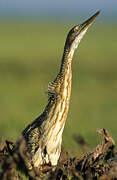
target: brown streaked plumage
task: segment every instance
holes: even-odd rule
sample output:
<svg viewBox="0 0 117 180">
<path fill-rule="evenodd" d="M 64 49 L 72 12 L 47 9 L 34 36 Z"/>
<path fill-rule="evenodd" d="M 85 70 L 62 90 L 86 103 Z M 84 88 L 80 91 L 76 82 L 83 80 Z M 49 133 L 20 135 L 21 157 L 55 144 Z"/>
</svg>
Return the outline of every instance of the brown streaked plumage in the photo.
<svg viewBox="0 0 117 180">
<path fill-rule="evenodd" d="M 67 115 L 69 107 L 69 102 L 70 100 L 71 90 L 72 70 L 71 65 L 74 52 L 78 45 L 79 45 L 80 41 L 86 32 L 88 28 L 94 21 L 98 15 L 99 11 L 95 14 L 89 19 L 82 24 L 80 24 L 72 28 L 69 32 L 66 41 L 64 49 L 64 51 L 61 63 L 60 70 L 54 81 L 50 82 L 48 86 L 48 103 L 44 110 L 44 112 L 36 119 L 30 124 L 26 127 L 26 129 L 22 132 L 22 136 L 25 142 L 27 148 L 26 150 L 29 155 L 30 155 L 30 159 L 28 163 L 26 163 L 29 169 L 33 167 L 38 167 L 42 165 L 50 164 L 54 166 L 55 164 L 56 166 L 61 152 L 62 135 Z M 20 145 L 20 141 L 18 140 L 16 144 L 17 144 L 16 148 L 14 149 L 18 149 Z"/>
</svg>

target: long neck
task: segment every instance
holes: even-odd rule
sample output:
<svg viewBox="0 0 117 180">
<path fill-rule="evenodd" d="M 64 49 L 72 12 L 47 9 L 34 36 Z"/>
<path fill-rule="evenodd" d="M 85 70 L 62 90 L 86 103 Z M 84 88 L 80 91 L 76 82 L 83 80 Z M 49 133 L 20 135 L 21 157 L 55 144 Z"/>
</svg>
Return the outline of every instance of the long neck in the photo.
<svg viewBox="0 0 117 180">
<path fill-rule="evenodd" d="M 59 102 L 60 99 L 61 101 L 63 97 L 64 99 L 64 94 L 67 93 L 66 96 L 67 94 L 70 99 L 71 89 L 72 72 L 71 66 L 72 60 L 72 59 L 74 52 L 70 50 L 70 48 L 65 44 L 63 55 L 61 62 L 60 69 L 58 74 L 54 80 L 50 84 L 49 82 L 48 88 L 49 104 L 51 104 Z M 67 92 L 68 91 L 70 92 Z"/>
<path fill-rule="evenodd" d="M 69 51 L 71 50 L 65 46 L 63 56 L 61 63 L 60 70 L 57 76 L 53 82 L 49 83 L 48 93 L 49 97 L 48 105 L 46 106 L 45 113 L 46 111 L 48 116 L 47 119 L 49 119 L 50 125 L 50 126 L 48 129 L 47 127 L 49 133 L 50 129 L 53 127 L 53 123 L 56 127 L 57 125 L 57 130 L 56 135 L 58 135 L 60 131 L 62 132 L 67 115 L 68 111 L 70 98 L 71 92 L 72 71 L 71 66 L 73 53 Z M 57 124 L 58 122 L 58 126 Z"/>
<path fill-rule="evenodd" d="M 62 139 L 62 135 L 66 119 L 68 113 L 70 97 L 71 93 L 71 88 L 72 72 L 71 67 L 72 57 L 69 50 L 65 48 L 64 51 L 63 58 L 62 58 L 60 70 L 57 76 L 53 82 L 49 84 L 48 94 L 49 96 L 48 104 L 46 107 L 44 112 L 46 117 L 43 123 L 42 132 L 43 133 L 46 140 L 45 142 L 47 151 L 48 152 L 50 161 L 51 161 L 52 165 L 56 165 L 58 161 L 59 155 L 60 157 Z"/>
</svg>

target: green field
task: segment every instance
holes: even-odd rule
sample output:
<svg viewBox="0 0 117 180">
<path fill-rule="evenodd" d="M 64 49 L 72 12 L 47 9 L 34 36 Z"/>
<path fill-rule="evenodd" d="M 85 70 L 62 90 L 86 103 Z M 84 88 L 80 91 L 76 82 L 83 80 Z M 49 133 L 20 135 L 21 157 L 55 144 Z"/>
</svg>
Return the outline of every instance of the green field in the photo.
<svg viewBox="0 0 117 180">
<path fill-rule="evenodd" d="M 68 30 L 75 24 L 69 23 L 61 24 L 41 22 L 5 22 L 1 21 L 0 24 L 0 136 L 15 140 L 24 128 L 42 112 L 47 102 L 46 94 L 48 82 L 54 79 L 58 71 L 63 50 L 65 40 Z M 103 25 L 97 21 L 89 30 L 82 41 L 73 59 L 73 74 L 72 93 L 70 107 L 63 137 L 63 145 L 66 147 L 68 151 L 75 152 L 80 152 L 81 151 L 80 147 L 76 144 L 72 138 L 73 134 L 81 134 L 92 147 L 96 145 L 99 141 L 97 134 L 95 133 L 98 128 L 107 128 L 117 143 L 117 123 L 116 125 L 117 117 L 117 26 L 111 23 Z"/>
</svg>

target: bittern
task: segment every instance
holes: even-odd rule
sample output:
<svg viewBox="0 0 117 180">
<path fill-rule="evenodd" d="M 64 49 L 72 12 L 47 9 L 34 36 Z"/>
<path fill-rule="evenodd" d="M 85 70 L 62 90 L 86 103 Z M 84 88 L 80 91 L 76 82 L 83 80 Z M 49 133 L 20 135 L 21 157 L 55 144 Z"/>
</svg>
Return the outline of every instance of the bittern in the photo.
<svg viewBox="0 0 117 180">
<path fill-rule="evenodd" d="M 83 23 L 75 26 L 68 33 L 65 45 L 59 72 L 56 77 L 48 86 L 48 103 L 44 110 L 42 114 L 30 124 L 26 127 L 22 133 L 22 137 L 24 138 L 27 148 L 27 152 L 30 154 L 31 160 L 27 163 L 30 170 L 33 167 L 38 167 L 42 165 L 46 165 L 49 164 L 53 166 L 57 165 L 61 151 L 62 135 L 67 116 L 68 112 L 71 92 L 72 70 L 71 63 L 72 65 L 72 60 L 74 53 L 75 50 L 89 27 L 94 21 L 98 15 L 99 11 L 96 13 L 91 17 Z M 16 144 L 16 149 L 20 148 L 20 140 L 18 140 Z"/>
</svg>

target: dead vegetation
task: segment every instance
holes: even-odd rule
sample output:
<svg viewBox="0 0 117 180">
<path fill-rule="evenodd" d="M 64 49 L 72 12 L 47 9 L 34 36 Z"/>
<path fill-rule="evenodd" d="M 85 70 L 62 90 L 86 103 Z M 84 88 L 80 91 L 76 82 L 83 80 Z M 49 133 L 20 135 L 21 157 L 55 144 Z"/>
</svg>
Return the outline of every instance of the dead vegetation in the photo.
<svg viewBox="0 0 117 180">
<path fill-rule="evenodd" d="M 21 180 L 26 179 L 25 177 L 24 179 L 24 173 L 26 177 L 27 175 L 27 179 L 31 180 L 38 180 L 42 179 L 47 180 L 85 180 L 83 179 L 89 180 L 94 179 L 94 180 L 98 179 L 103 180 L 116 180 L 117 178 L 117 153 L 114 149 L 115 145 L 114 141 L 106 129 L 101 129 L 97 131 L 102 135 L 102 139 L 101 143 L 96 146 L 90 153 L 85 153 L 85 155 L 84 156 L 80 158 L 76 157 L 72 157 L 65 151 L 63 147 L 62 148 L 60 159 L 57 166 L 56 167 L 52 167 L 51 165 L 42 166 L 41 168 L 35 168 L 29 171 L 25 163 L 25 154 L 23 154 L 24 144 L 22 144 L 20 151 L 21 152 L 16 152 L 14 156 L 12 153 L 12 150 L 14 146 L 14 143 L 10 141 L 0 138 L 0 179 L 3 180 Z M 73 136 L 74 140 L 81 145 L 84 151 L 85 151 L 89 150 L 89 146 L 82 137 L 78 136 Z"/>
</svg>

